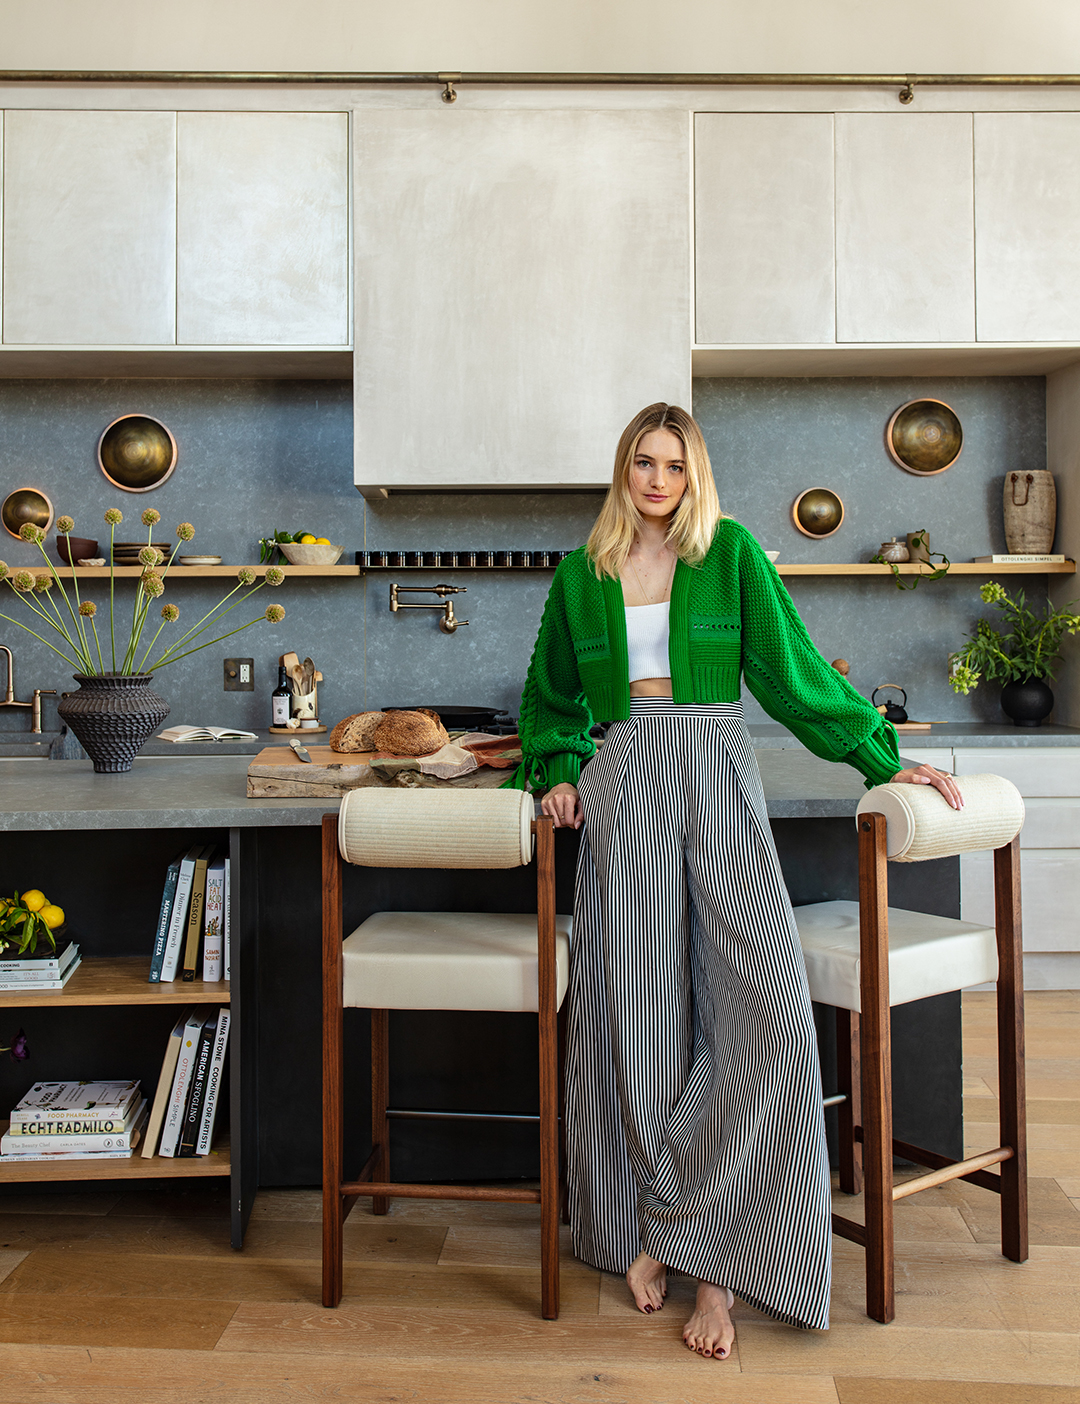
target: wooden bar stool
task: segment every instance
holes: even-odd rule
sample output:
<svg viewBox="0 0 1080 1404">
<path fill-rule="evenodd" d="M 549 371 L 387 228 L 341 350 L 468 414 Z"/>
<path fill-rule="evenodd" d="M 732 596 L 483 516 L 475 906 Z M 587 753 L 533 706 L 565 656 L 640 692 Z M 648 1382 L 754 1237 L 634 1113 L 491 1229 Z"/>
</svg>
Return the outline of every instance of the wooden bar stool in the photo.
<svg viewBox="0 0 1080 1404">
<path fill-rule="evenodd" d="M 323 1306 L 337 1307 L 343 1292 L 343 1223 L 358 1197 L 371 1197 L 374 1214 L 386 1214 L 393 1197 L 540 1203 L 542 1316 L 554 1320 L 559 1312 L 559 1237 L 558 1013 L 568 985 L 570 918 L 555 915 L 554 827 L 550 818 L 533 819 L 534 799 L 517 790 L 362 790 L 346 794 L 337 813 L 323 817 Z M 389 1121 L 423 1110 L 389 1108 L 389 1009 L 496 1010 L 539 1014 L 540 1190 L 398 1183 L 390 1179 Z M 443 912 L 382 912 L 373 914 L 343 941 L 342 863 L 379 868 L 508 868 L 530 864 L 536 839 L 537 913 L 533 915 Z M 362 1007 L 371 1010 L 372 1151 L 356 1178 L 345 1180 L 343 1164 L 343 1008 Z M 471 1113 L 422 1112 L 424 1116 L 454 1118 Z M 521 1117 L 483 1115 L 484 1119 L 521 1121 Z"/>
<path fill-rule="evenodd" d="M 1008 780 L 981 774 L 957 779 L 966 807 L 955 812 L 934 787 L 883 784 L 865 794 L 857 810 L 860 901 L 825 902 L 794 908 L 812 999 L 837 1008 L 838 1062 L 843 1100 L 840 1106 L 840 1186 L 849 1194 L 865 1188 L 865 1225 L 833 1214 L 833 1232 L 866 1248 L 866 1314 L 884 1324 L 894 1317 L 893 1205 L 897 1200 L 958 1177 L 1000 1194 L 1002 1254 L 1017 1263 L 1027 1260 L 1027 1187 L 1019 832 L 1025 816 L 1022 798 Z M 959 1162 L 892 1138 L 890 1006 L 997 980 L 1000 1146 Z M 889 908 L 887 904 L 887 861 L 920 861 L 993 847 L 996 927 Z M 896 1186 L 893 1182 L 893 1154 L 928 1168 L 929 1172 Z"/>
</svg>

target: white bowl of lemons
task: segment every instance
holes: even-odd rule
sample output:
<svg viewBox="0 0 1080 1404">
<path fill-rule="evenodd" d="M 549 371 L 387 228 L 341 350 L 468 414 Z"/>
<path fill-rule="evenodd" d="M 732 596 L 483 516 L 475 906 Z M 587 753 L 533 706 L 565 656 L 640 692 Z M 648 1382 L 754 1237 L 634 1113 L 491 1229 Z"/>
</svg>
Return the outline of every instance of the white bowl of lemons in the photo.
<svg viewBox="0 0 1080 1404">
<path fill-rule="evenodd" d="M 321 538 L 305 536 L 300 542 L 280 543 L 279 548 L 289 562 L 297 566 L 332 565 L 337 563 L 344 550 L 343 546 L 331 544 L 327 538 Z"/>
</svg>

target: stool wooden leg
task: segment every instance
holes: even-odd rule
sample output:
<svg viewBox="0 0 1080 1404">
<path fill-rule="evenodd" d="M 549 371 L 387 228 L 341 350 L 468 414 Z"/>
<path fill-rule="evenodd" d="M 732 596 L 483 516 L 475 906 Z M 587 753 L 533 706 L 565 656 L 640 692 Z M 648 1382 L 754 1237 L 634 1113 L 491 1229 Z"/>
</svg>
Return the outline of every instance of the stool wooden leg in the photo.
<svg viewBox="0 0 1080 1404">
<path fill-rule="evenodd" d="M 885 1324 L 894 1318 L 894 1262 L 890 1020 L 887 897 L 886 820 L 882 814 L 866 813 L 859 818 L 861 989 L 860 1051 L 863 1111 L 867 1315 Z"/>
<path fill-rule="evenodd" d="M 390 1181 L 389 1122 L 386 1113 L 389 1101 L 389 1010 L 373 1008 L 370 1012 L 371 1026 L 371 1137 L 373 1149 L 378 1148 L 379 1154 L 373 1165 L 372 1179 L 377 1183 L 386 1183 Z M 373 1197 L 371 1213 L 375 1215 L 387 1215 L 391 1201 L 386 1197 Z"/>
<path fill-rule="evenodd" d="M 1013 1157 L 1001 1164 L 1001 1231 L 1003 1255 L 1018 1263 L 1028 1258 L 1028 1231 L 1023 957 L 1020 888 L 1020 852 L 1018 835 L 1010 844 L 994 851 L 996 929 L 999 965 L 997 988 L 997 1015 L 1000 1123 L 1000 1145 L 1013 1147 Z"/>
<path fill-rule="evenodd" d="M 551 818 L 542 818 L 535 823 L 537 857 L 539 1054 L 542 1315 L 544 1319 L 557 1319 L 559 1312 L 559 1141 L 558 1118 L 559 1099 L 555 924 L 554 835 Z"/>
<path fill-rule="evenodd" d="M 343 1293 L 343 1201 L 340 1187 L 343 1181 L 343 1057 L 342 956 L 342 882 L 337 837 L 337 814 L 324 816 L 322 828 L 323 943 L 322 1077 L 323 1081 L 323 1186 L 322 1302 L 325 1307 L 337 1307 Z"/>
<path fill-rule="evenodd" d="M 862 1144 L 855 1139 L 855 1127 L 862 1127 L 861 1065 L 860 1050 L 860 1017 L 854 1011 L 837 1008 L 836 1014 L 837 1089 L 848 1099 L 838 1106 L 839 1130 L 839 1184 L 842 1191 L 852 1196 L 862 1192 L 863 1178 Z"/>
<path fill-rule="evenodd" d="M 557 1071 L 559 1095 L 559 1169 L 560 1187 L 559 1194 L 561 1210 L 560 1217 L 562 1223 L 568 1225 L 570 1221 L 569 1212 L 565 1123 L 566 1114 L 565 1105 L 565 1081 L 566 1007 L 565 1002 L 558 1014 L 558 1064 Z"/>
</svg>

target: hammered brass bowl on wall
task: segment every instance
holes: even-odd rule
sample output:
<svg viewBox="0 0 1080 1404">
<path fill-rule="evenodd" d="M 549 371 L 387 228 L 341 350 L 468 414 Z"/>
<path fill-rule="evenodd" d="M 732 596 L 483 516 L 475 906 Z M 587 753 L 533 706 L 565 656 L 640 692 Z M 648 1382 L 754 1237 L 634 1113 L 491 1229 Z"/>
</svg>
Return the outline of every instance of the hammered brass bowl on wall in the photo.
<svg viewBox="0 0 1080 1404">
<path fill-rule="evenodd" d="M 837 494 L 828 489 L 817 487 L 803 492 L 795 501 L 792 509 L 793 521 L 798 530 L 807 536 L 819 539 L 832 535 L 838 530 L 844 519 L 844 504 Z"/>
<path fill-rule="evenodd" d="M 47 532 L 53 521 L 53 507 L 48 497 L 38 489 L 23 487 L 8 494 L 0 508 L 0 519 L 8 533 L 17 538 L 23 524 L 32 523 Z"/>
<path fill-rule="evenodd" d="M 904 470 L 920 476 L 927 476 L 943 472 L 955 463 L 962 450 L 963 434 L 959 418 L 948 404 L 934 399 L 919 399 L 903 404 L 892 416 L 885 431 L 886 446 L 891 457 Z"/>
<path fill-rule="evenodd" d="M 141 414 L 129 414 L 119 418 L 109 425 L 100 437 L 97 450 L 99 465 L 110 482 L 125 491 L 138 493 L 150 491 L 162 485 L 171 475 L 177 463 L 177 446 L 174 437 L 165 425 L 153 417 Z"/>
</svg>

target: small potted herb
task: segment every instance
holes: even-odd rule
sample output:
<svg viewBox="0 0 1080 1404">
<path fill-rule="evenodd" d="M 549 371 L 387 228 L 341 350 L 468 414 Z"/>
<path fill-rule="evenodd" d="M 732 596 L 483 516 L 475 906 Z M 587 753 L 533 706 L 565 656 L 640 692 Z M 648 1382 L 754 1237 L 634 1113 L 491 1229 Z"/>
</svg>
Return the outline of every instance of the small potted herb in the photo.
<svg viewBox="0 0 1080 1404">
<path fill-rule="evenodd" d="M 968 643 L 950 658 L 950 683 L 956 693 L 968 694 L 983 679 L 1002 682 L 1001 707 L 1017 726 L 1040 726 L 1053 710 L 1054 695 L 1046 679 L 1053 679 L 1055 666 L 1060 661 L 1064 637 L 1080 632 L 1080 615 L 1071 612 L 1073 602 L 1056 609 L 1048 601 L 1041 617 L 1027 605 L 1024 591 L 1020 590 L 1013 599 L 997 581 L 989 581 L 980 588 L 981 599 L 1001 610 L 1003 628 L 996 627 L 986 618 L 980 619 Z"/>
</svg>

